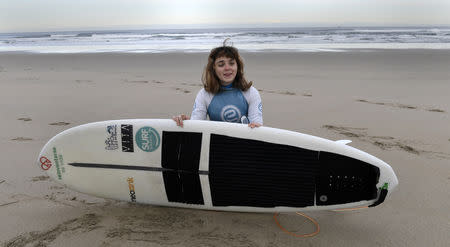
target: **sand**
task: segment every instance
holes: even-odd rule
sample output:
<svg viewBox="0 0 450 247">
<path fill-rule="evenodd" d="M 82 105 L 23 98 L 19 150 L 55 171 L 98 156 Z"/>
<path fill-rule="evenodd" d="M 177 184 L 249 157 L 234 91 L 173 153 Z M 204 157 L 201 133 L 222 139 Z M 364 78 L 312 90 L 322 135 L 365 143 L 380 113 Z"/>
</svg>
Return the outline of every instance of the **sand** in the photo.
<svg viewBox="0 0 450 247">
<path fill-rule="evenodd" d="M 218 212 L 157 207 L 97 198 L 75 192 L 49 179 L 35 162 L 41 148 L 51 137 L 64 130 L 85 123 L 112 119 L 135 118 L 169 118 L 178 113 L 190 113 L 195 95 L 201 87 L 200 78 L 207 54 L 56 54 L 0 53 L 0 113 L 1 119 L 0 146 L 2 151 L 0 173 L 0 243 L 5 246 L 297 246 L 447 246 L 450 242 L 450 118 L 450 51 L 436 50 L 367 50 L 338 53 L 244 53 L 246 75 L 260 91 L 263 100 L 265 125 L 297 131 L 334 140 L 352 139 L 351 145 L 374 155 L 390 164 L 399 178 L 399 187 L 386 202 L 375 208 L 349 212 L 307 212 L 320 223 L 320 233 L 312 238 L 298 239 L 284 233 L 275 224 L 270 214 Z M 313 232 L 314 228 L 308 221 L 293 214 L 281 214 L 280 221 L 287 229 L 299 233 Z"/>
</svg>

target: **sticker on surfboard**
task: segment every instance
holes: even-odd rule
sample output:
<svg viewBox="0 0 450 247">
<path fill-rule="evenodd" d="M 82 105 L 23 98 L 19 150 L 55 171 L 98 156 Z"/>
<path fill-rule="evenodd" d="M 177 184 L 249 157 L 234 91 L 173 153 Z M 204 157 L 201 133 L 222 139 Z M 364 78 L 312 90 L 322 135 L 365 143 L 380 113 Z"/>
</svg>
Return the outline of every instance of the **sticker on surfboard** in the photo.
<svg viewBox="0 0 450 247">
<path fill-rule="evenodd" d="M 145 126 L 139 129 L 136 134 L 135 139 L 136 139 L 136 143 L 140 149 L 146 152 L 152 152 L 156 150 L 160 145 L 160 138 L 159 134 L 154 128 Z"/>
</svg>

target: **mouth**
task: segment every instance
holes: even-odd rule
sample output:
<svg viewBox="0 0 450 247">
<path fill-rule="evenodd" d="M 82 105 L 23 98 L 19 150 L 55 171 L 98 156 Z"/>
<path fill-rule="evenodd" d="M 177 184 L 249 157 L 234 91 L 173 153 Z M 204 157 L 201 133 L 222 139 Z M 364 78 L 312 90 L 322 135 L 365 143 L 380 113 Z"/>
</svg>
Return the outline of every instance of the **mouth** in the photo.
<svg viewBox="0 0 450 247">
<path fill-rule="evenodd" d="M 223 74 L 224 77 L 230 77 L 234 74 L 232 73 L 226 73 L 228 74 Z"/>
</svg>

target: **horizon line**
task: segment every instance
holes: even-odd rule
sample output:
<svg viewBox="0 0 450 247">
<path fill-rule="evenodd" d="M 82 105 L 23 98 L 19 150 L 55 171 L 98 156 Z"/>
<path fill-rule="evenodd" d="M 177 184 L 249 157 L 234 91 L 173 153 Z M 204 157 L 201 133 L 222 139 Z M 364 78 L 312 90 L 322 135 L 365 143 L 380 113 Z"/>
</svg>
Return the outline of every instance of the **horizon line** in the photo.
<svg viewBox="0 0 450 247">
<path fill-rule="evenodd" d="M 241 28 L 239 29 L 252 28 L 339 28 L 362 27 L 386 27 L 395 28 L 408 27 L 406 28 L 419 27 L 423 28 L 426 27 L 446 27 L 450 28 L 450 25 L 446 24 L 420 24 L 422 25 L 414 24 L 386 24 L 382 25 L 357 23 L 339 24 L 332 25 L 318 24 L 290 23 L 259 23 L 257 24 L 244 23 L 240 24 L 168 24 L 146 25 L 123 25 L 115 26 L 93 27 L 82 27 L 60 28 L 43 29 L 30 31 L 4 31 L 0 30 L 0 34 L 25 33 L 57 32 L 74 32 L 78 31 L 82 32 L 87 31 L 126 31 L 149 30 L 184 30 L 207 29 L 221 28 L 222 29 L 234 29 Z"/>
</svg>

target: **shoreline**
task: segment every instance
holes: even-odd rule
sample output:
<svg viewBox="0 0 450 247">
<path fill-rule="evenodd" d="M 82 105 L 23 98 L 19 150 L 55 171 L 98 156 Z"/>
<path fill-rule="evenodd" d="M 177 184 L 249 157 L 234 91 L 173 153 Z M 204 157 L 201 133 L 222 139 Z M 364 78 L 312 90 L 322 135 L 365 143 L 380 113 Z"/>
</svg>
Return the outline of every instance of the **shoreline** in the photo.
<svg viewBox="0 0 450 247">
<path fill-rule="evenodd" d="M 387 48 L 369 48 L 365 47 L 359 48 L 332 48 L 290 49 L 268 49 L 256 50 L 242 49 L 237 47 L 242 54 L 283 54 L 290 53 L 288 54 L 307 53 L 359 53 L 382 52 L 443 52 L 445 53 L 450 52 L 450 43 L 448 47 L 442 48 L 443 47 L 437 48 L 401 48 L 397 47 Z M 83 51 L 77 52 L 60 52 L 48 51 L 50 52 L 28 51 L 0 51 L 0 54 L 10 55 L 17 54 L 26 54 L 31 55 L 35 54 L 71 55 L 104 54 L 140 55 L 161 54 L 209 54 L 210 50 L 195 51 L 197 50 L 172 50 L 153 52 L 155 51 L 93 51 L 87 52 Z"/>
<path fill-rule="evenodd" d="M 76 54 L 85 55 L 91 54 L 95 55 L 98 54 L 102 55 L 109 54 L 134 55 L 141 55 L 164 54 L 209 54 L 210 50 L 200 51 L 191 51 L 173 50 L 168 51 L 154 52 L 140 52 L 118 51 L 80 52 L 70 52 L 66 53 L 62 52 L 54 52 L 56 53 L 48 52 L 49 53 L 43 52 L 41 53 L 33 51 L 0 51 L 0 54 L 26 54 L 30 55 L 35 54 L 40 55 L 38 54 L 46 55 L 44 54 L 53 55 L 78 55 Z M 414 52 L 441 52 L 445 53 L 450 52 L 450 47 L 448 48 L 381 48 L 346 48 L 340 53 L 355 53 L 367 51 L 374 52 Z M 284 54 L 288 53 L 292 54 L 305 53 L 311 54 L 318 53 L 338 53 L 340 52 L 329 51 L 323 50 L 325 51 L 294 50 L 284 49 L 272 49 L 252 51 L 243 49 L 238 46 L 236 46 L 241 54 Z"/>
</svg>

